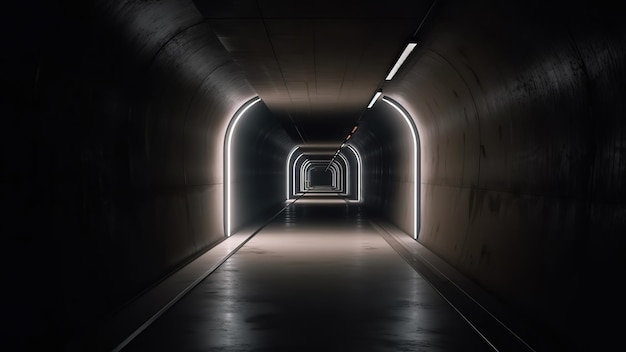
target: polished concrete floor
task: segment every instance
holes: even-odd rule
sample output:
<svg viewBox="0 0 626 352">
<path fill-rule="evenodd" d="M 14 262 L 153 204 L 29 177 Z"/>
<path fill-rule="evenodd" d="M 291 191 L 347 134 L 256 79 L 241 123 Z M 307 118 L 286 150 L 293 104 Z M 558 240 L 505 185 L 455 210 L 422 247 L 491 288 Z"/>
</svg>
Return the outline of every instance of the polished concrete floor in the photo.
<svg viewBox="0 0 626 352">
<path fill-rule="evenodd" d="M 478 333 L 381 237 L 362 214 L 358 205 L 341 202 L 326 204 L 321 200 L 303 201 L 291 206 L 252 238 L 236 253 L 125 346 L 124 351 L 494 351 Z"/>
</svg>

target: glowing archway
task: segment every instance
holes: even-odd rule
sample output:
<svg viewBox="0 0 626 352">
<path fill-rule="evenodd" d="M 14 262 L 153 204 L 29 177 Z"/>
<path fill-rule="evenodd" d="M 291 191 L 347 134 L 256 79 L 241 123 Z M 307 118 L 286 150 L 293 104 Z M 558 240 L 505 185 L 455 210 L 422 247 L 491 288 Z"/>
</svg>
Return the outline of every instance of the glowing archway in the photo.
<svg viewBox="0 0 626 352">
<path fill-rule="evenodd" d="M 418 148 L 419 144 L 417 130 L 412 119 L 403 107 L 398 103 L 392 99 L 386 96 L 384 96 L 381 100 L 388 104 L 401 114 L 411 134 L 413 143 L 413 181 L 414 185 L 413 190 L 413 205 L 414 209 L 413 234 L 414 239 L 417 239 L 419 231 L 419 216 L 420 212 L 419 195 L 419 161 L 420 157 Z"/>
<path fill-rule="evenodd" d="M 231 176 L 232 172 L 231 167 L 231 154 L 232 138 L 238 123 L 240 120 L 249 109 L 257 103 L 261 101 L 260 97 L 255 97 L 243 104 L 230 122 L 227 129 L 225 139 L 224 154 L 224 230 L 227 237 L 231 235 Z"/>
<path fill-rule="evenodd" d="M 361 202 L 362 200 L 362 162 L 360 154 L 357 148 L 350 144 L 346 144 L 348 145 L 344 145 L 355 155 L 355 158 L 357 162 L 357 198 L 356 202 Z"/>
<path fill-rule="evenodd" d="M 300 148 L 299 146 L 294 146 L 288 154 L 287 158 L 285 174 L 286 180 L 286 196 L 285 200 L 289 200 L 291 198 L 290 195 L 290 191 L 289 187 L 290 181 L 289 183 L 290 178 L 290 174 L 289 169 L 290 161 L 292 157 L 296 150 Z M 298 158 L 303 155 L 301 153 Z"/>
</svg>

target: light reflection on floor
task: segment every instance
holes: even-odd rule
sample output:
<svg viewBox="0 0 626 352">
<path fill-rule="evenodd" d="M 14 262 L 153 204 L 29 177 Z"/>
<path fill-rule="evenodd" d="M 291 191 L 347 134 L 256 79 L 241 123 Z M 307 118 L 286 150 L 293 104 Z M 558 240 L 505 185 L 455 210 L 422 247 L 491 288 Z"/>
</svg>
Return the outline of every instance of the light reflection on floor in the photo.
<svg viewBox="0 0 626 352">
<path fill-rule="evenodd" d="M 347 203 L 308 201 L 288 207 L 284 213 L 253 238 L 238 252 L 128 345 L 123 351 L 440 351 L 490 351 L 480 338 L 453 310 L 368 224 L 360 206 Z"/>
</svg>

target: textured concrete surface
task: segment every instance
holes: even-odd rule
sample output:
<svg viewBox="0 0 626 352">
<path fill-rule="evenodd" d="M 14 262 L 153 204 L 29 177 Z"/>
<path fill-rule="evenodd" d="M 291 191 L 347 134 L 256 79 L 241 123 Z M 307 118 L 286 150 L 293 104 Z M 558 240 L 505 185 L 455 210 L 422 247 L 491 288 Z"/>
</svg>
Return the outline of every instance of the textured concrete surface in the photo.
<svg viewBox="0 0 626 352">
<path fill-rule="evenodd" d="M 360 215 L 356 206 L 342 204 L 328 205 L 314 202 L 294 207 L 254 237 L 219 268 L 130 343 L 123 351 L 173 350 L 180 351 L 486 351 L 494 351 L 429 284 L 406 263 Z"/>
</svg>

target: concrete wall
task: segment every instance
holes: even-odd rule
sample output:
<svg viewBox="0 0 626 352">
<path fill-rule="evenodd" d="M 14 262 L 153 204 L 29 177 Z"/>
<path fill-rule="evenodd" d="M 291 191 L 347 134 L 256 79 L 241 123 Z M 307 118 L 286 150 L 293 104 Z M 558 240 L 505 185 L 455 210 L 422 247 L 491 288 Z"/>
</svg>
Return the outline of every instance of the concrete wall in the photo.
<svg viewBox="0 0 626 352">
<path fill-rule="evenodd" d="M 626 119 L 626 27 L 612 7 L 593 6 L 594 10 L 576 2 L 524 3 L 444 1 L 440 3 L 420 38 L 420 43 L 407 67 L 385 91 L 404 105 L 415 119 L 422 139 L 422 228 L 419 241 L 441 256 L 545 330 L 546 335 L 564 341 L 564 350 L 590 350 L 614 340 L 619 332 L 607 319 L 618 316 L 617 308 L 624 292 L 617 282 L 623 277 L 626 224 Z"/>
<path fill-rule="evenodd" d="M 285 163 L 289 152 L 293 145 L 291 140 L 282 127 L 263 103 L 259 102 L 249 109 L 236 126 L 236 130 L 233 136 L 231 190 L 232 194 L 231 207 L 231 234 L 247 225 L 257 224 L 268 219 L 284 206 L 285 196 Z"/>
<path fill-rule="evenodd" d="M 12 323 L 2 330 L 2 340 L 51 350 L 87 333 L 93 324 L 223 236 L 223 149 L 226 126 L 241 104 L 256 95 L 190 1 L 173 1 L 76 3 L 23 2 L 6 5 L 3 15 L 4 37 L 2 110 L 3 180 L 2 271 L 11 289 L 2 291 L 2 317 Z M 385 94 L 400 102 L 413 117 L 421 137 L 421 242 L 519 312 L 568 350 L 596 350 L 621 332 L 606 319 L 620 319 L 618 306 L 625 292 L 618 283 L 623 275 L 626 225 L 626 99 L 626 29 L 617 9 L 595 3 L 592 10 L 575 1 L 536 2 L 440 1 L 418 37 L 420 44 L 405 67 L 385 88 Z M 359 127 L 353 141 L 364 156 L 365 205 L 408 231 L 411 219 L 406 201 L 412 185 L 407 178 L 408 136 L 395 122 L 384 122 L 394 111 L 379 102 Z M 258 134 L 247 132 L 255 143 L 240 145 L 242 160 L 259 158 L 259 163 L 243 163 L 238 184 L 253 191 L 260 185 L 278 189 L 260 191 L 277 196 L 261 204 L 251 203 L 236 221 L 237 227 L 281 202 L 285 190 L 280 178 L 289 147 L 266 112 L 259 112 Z M 263 181 L 255 184 L 245 181 L 260 174 Z"/>
<path fill-rule="evenodd" d="M 384 218 L 392 222 L 410 235 L 414 237 L 414 216 L 415 210 L 413 202 L 414 178 L 413 166 L 414 162 L 413 139 L 405 120 L 397 110 L 380 99 L 372 108 L 365 113 L 363 118 L 359 123 L 359 128 L 350 141 L 361 152 L 363 160 L 363 198 L 364 206 L 371 216 Z M 418 146 L 418 165 L 420 152 Z"/>
<path fill-rule="evenodd" d="M 10 290 L 2 290 L 2 341 L 17 350 L 56 350 L 80 337 L 87 337 L 91 328 L 111 312 L 190 259 L 223 238 L 223 150 L 226 127 L 240 106 L 256 94 L 190 1 L 124 2 L 103 2 L 94 6 L 87 3 L 23 2 L 8 5 L 3 14 L 2 26 L 6 37 L 3 58 L 2 197 L 5 211 L 1 223 L 3 281 L 10 283 Z M 239 168 L 244 178 L 272 179 L 284 174 L 284 167 L 264 169 L 261 165 L 274 165 L 282 147 L 282 133 L 266 110 L 259 112 L 252 143 L 242 143 L 237 155 L 258 161 Z M 236 222 L 243 223 L 283 200 L 284 183 L 265 182 L 263 202 L 250 202 Z"/>
</svg>

